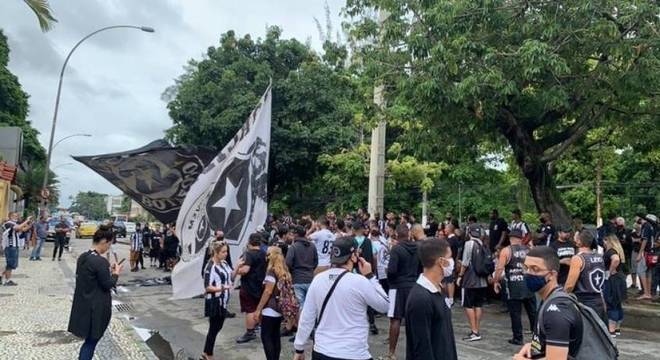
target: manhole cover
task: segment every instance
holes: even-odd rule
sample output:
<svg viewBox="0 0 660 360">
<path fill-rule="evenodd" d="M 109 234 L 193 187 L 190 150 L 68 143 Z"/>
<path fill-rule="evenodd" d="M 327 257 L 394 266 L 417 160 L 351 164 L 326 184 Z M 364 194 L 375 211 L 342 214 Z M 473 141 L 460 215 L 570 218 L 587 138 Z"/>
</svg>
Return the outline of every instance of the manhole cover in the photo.
<svg viewBox="0 0 660 360">
<path fill-rule="evenodd" d="M 123 304 L 118 304 L 114 305 L 114 307 L 115 311 L 120 312 L 127 312 L 134 311 L 134 308 L 132 304 L 128 303 L 121 303 Z"/>
</svg>

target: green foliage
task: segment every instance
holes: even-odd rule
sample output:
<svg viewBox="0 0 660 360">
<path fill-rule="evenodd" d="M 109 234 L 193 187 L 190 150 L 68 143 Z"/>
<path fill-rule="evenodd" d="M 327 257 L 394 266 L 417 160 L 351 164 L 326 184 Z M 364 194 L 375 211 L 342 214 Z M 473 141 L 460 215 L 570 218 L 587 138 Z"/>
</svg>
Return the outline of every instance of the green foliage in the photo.
<svg viewBox="0 0 660 360">
<path fill-rule="evenodd" d="M 52 11 L 49 4 L 47 0 L 23 0 L 26 4 L 34 13 L 38 19 L 41 30 L 44 32 L 51 30 L 55 22 L 57 21 L 52 14 Z"/>
<path fill-rule="evenodd" d="M 187 72 L 178 79 L 174 87 L 167 90 L 165 96 L 172 98 L 167 107 L 175 125 L 167 133 L 169 138 L 177 143 L 191 143 L 222 148 L 241 126 L 258 101 L 271 77 L 273 81 L 273 120 L 271 134 L 271 156 L 269 164 L 269 193 L 271 200 L 286 201 L 287 207 L 294 203 L 306 207 L 319 207 L 312 203 L 306 203 L 317 189 L 307 187 L 322 173 L 317 158 L 322 154 L 333 154 L 356 143 L 358 133 L 352 122 L 355 114 L 353 79 L 341 68 L 335 68 L 321 59 L 305 45 L 294 39 L 280 39 L 281 31 L 278 27 L 270 27 L 265 39 L 254 40 L 248 35 L 238 39 L 232 30 L 222 35 L 218 47 L 209 47 L 205 59 L 190 62 Z"/>
<path fill-rule="evenodd" d="M 121 205 L 119 209 L 120 212 L 124 214 L 128 214 L 131 208 L 131 198 L 127 196 L 123 196 L 122 198 Z"/>
<path fill-rule="evenodd" d="M 511 150 L 516 163 L 529 183 L 538 210 L 549 210 L 563 222 L 568 222 L 568 214 L 555 189 L 551 165 L 568 150 L 582 145 L 586 134 L 599 127 L 622 129 L 644 123 L 657 125 L 659 120 L 660 66 L 657 50 L 659 4 L 655 2 L 615 1 L 530 2 L 501 0 L 484 2 L 472 1 L 348 0 L 346 12 L 356 19 L 349 28 L 354 41 L 366 43 L 357 54 L 371 83 L 382 82 L 387 84 L 388 108 L 385 114 L 410 124 L 407 128 L 429 128 L 435 136 L 430 139 L 420 135 L 419 144 L 428 149 L 456 148 L 469 153 L 484 154 L 483 150 Z M 388 12 L 388 18 L 378 27 L 372 15 L 375 9 Z M 623 137 L 631 144 L 636 141 Z"/>
<path fill-rule="evenodd" d="M 23 194 L 23 198 L 25 201 L 25 209 L 27 213 L 32 214 L 37 213 L 41 199 L 40 194 L 43 184 L 45 163 L 35 163 L 25 171 L 18 171 L 16 183 L 21 187 Z M 55 209 L 58 204 L 59 194 L 58 186 L 59 182 L 55 174 L 51 170 L 49 176 L 48 187 L 50 194 L 48 201 L 51 209 Z"/>
<path fill-rule="evenodd" d="M 69 210 L 72 212 L 77 212 L 82 215 L 91 220 L 100 220 L 108 218 L 110 216 L 107 212 L 106 207 L 106 197 L 107 195 L 95 192 L 90 191 L 86 192 L 79 192 L 76 196 Z"/>
</svg>

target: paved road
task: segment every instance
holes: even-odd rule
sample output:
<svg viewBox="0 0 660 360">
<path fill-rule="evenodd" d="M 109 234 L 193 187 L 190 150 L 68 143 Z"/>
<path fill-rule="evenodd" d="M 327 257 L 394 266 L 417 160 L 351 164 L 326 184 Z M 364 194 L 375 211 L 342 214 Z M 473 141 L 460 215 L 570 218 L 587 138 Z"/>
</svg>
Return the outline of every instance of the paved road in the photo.
<svg viewBox="0 0 660 360">
<path fill-rule="evenodd" d="M 129 313 L 134 318 L 130 321 L 135 327 L 156 330 L 178 350 L 196 359 L 201 352 L 208 323 L 203 316 L 203 303 L 201 299 L 179 300 L 169 300 L 172 289 L 168 286 L 142 287 L 136 281 L 168 275 L 156 269 L 148 269 L 133 273 L 126 273 L 120 280 L 121 286 L 118 300 L 129 303 L 133 309 Z M 487 307 L 482 334 L 484 338 L 481 342 L 471 343 L 464 342 L 459 339 L 469 331 L 461 307 L 455 306 L 453 310 L 453 319 L 459 359 L 478 360 L 507 359 L 519 348 L 506 342 L 511 336 L 508 315 L 499 313 L 499 306 Z M 235 344 L 234 339 L 243 333 L 243 319 L 239 313 L 237 318 L 227 320 L 216 344 L 216 353 L 223 359 L 248 360 L 264 359 L 260 342 L 256 341 L 240 345 Z M 624 323 L 623 336 L 618 342 L 622 359 L 642 360 L 660 359 L 660 335 L 651 333 L 627 329 Z M 387 353 L 386 334 L 387 318 L 378 318 L 377 323 L 381 333 L 369 338 L 370 348 L 375 359 Z M 293 352 L 292 345 L 283 338 L 282 359 L 289 359 Z M 402 331 L 400 345 L 397 352 L 399 360 L 405 358 L 405 336 Z M 234 300 L 230 301 L 231 311 L 238 312 L 238 297 L 234 295 Z M 120 258 L 127 257 L 128 249 L 127 245 L 119 245 Z"/>
</svg>

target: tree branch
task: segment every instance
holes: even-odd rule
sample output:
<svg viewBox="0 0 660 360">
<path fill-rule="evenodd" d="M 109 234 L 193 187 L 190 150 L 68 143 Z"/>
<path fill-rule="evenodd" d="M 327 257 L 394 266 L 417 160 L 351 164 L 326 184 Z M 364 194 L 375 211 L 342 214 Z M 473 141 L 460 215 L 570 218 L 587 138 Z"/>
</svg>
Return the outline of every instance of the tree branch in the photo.
<svg viewBox="0 0 660 360">
<path fill-rule="evenodd" d="M 555 160 L 561 156 L 566 150 L 578 140 L 584 136 L 591 127 L 592 123 L 602 116 L 606 112 L 607 108 L 606 106 L 600 106 L 598 113 L 591 116 L 589 114 L 585 114 L 583 118 L 579 120 L 570 128 L 565 131 L 566 133 L 570 134 L 565 140 L 560 143 L 548 154 L 541 158 L 541 162 L 550 162 Z"/>
</svg>

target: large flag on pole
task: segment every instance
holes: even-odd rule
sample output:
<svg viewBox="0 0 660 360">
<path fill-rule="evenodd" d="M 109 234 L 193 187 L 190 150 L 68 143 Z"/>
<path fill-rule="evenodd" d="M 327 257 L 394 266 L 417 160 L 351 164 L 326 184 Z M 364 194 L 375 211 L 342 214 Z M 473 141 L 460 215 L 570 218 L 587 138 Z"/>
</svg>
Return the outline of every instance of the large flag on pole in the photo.
<svg viewBox="0 0 660 360">
<path fill-rule="evenodd" d="M 224 148 L 203 171 L 189 190 L 177 218 L 176 232 L 181 242 L 182 252 L 181 260 L 175 267 L 172 273 L 173 295 L 175 299 L 192 297 L 204 293 L 202 274 L 204 251 L 218 229 L 223 230 L 225 239 L 230 244 L 232 259 L 235 264 L 245 248 L 250 234 L 265 223 L 267 215 L 267 176 L 270 140 L 271 118 L 271 86 L 269 85 L 257 106 L 242 127 Z"/>
<path fill-rule="evenodd" d="M 137 202 L 157 219 L 164 223 L 170 223 L 175 221 L 188 190 L 197 177 L 212 160 L 215 152 L 208 148 L 192 146 L 180 146 L 174 147 L 164 140 L 156 140 L 140 148 L 118 153 L 89 156 L 74 156 L 73 158 L 89 167 L 117 187 L 128 196 Z"/>
</svg>

